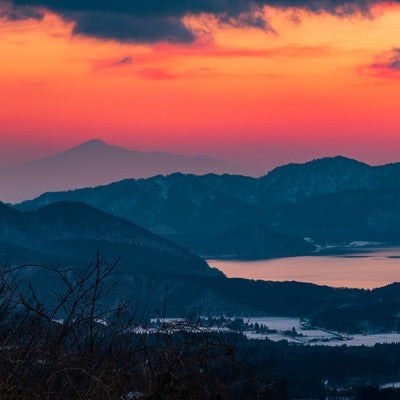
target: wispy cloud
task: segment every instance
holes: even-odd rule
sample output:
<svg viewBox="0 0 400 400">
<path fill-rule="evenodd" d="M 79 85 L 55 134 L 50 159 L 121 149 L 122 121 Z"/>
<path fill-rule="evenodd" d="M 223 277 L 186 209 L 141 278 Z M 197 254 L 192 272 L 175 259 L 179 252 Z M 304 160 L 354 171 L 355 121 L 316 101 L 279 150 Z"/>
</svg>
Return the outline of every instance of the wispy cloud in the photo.
<svg viewBox="0 0 400 400">
<path fill-rule="evenodd" d="M 359 73 L 366 74 L 372 76 L 381 78 L 396 79 L 400 79 L 400 48 L 395 47 L 387 52 L 377 55 L 375 61 L 367 65 L 363 66 L 359 68 Z"/>
<path fill-rule="evenodd" d="M 125 67 L 130 66 L 133 64 L 133 57 L 129 55 L 128 55 L 118 58 L 113 58 L 98 60 L 94 60 L 96 61 L 92 62 L 94 72 L 95 71 L 99 71 L 108 69 L 112 69 Z"/>
<path fill-rule="evenodd" d="M 263 58 L 276 59 L 315 58 L 333 56 L 341 52 L 341 50 L 328 45 L 314 46 L 308 46 L 292 45 L 262 49 L 228 48 L 216 45 L 215 43 L 208 43 L 206 44 L 195 44 L 191 46 L 173 46 L 166 44 L 158 44 L 154 45 L 151 51 L 118 57 L 112 57 L 104 59 L 90 60 L 93 72 L 105 72 L 110 71 L 111 73 L 136 75 L 143 79 L 150 80 L 165 80 L 189 78 L 194 78 L 217 77 L 219 74 L 214 69 L 206 67 L 199 66 L 195 68 L 180 68 L 176 71 L 170 68 L 172 59 L 174 65 L 178 64 L 176 60 L 182 58 L 202 57 L 219 59 L 236 58 Z M 229 76 L 243 76 L 243 74 L 233 74 Z M 280 76 L 279 74 L 273 74 L 274 78 Z M 225 71 L 224 76 L 228 76 Z M 272 76 L 270 73 L 265 75 Z"/>
<path fill-rule="evenodd" d="M 342 53 L 342 50 L 330 45 L 306 46 L 294 44 L 283 46 L 258 49 L 225 47 L 212 43 L 205 44 L 195 44 L 191 46 L 171 46 L 167 44 L 158 44 L 154 45 L 151 51 L 117 59 L 113 58 L 93 61 L 94 69 L 134 64 L 138 65 L 158 63 L 165 60 L 174 59 L 181 57 L 197 57 L 220 58 L 313 58 L 332 56 Z"/>
</svg>

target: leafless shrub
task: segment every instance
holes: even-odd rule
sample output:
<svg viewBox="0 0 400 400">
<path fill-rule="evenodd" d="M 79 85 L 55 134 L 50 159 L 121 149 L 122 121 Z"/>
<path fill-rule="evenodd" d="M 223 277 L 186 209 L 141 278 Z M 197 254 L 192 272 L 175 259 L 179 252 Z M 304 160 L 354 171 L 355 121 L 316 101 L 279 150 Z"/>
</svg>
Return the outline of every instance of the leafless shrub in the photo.
<svg viewBox="0 0 400 400">
<path fill-rule="evenodd" d="M 234 344 L 216 332 L 206 331 L 195 323 L 169 323 L 154 331 L 140 333 L 133 330 L 135 317 L 131 307 L 123 303 L 110 309 L 105 300 L 112 289 L 112 276 L 118 261 L 109 264 L 97 254 L 96 260 L 84 270 L 76 271 L 41 265 L 31 266 L 54 276 L 64 289 L 55 293 L 52 299 L 43 299 L 32 284 L 17 286 L 15 278 L 26 266 L 4 268 L 0 276 L 0 398 L 18 400 L 85 399 L 89 400 L 174 399 L 239 399 L 270 398 L 267 391 L 261 386 L 250 394 L 239 390 L 244 381 L 251 382 L 253 377 L 244 374 L 236 357 Z"/>
</svg>

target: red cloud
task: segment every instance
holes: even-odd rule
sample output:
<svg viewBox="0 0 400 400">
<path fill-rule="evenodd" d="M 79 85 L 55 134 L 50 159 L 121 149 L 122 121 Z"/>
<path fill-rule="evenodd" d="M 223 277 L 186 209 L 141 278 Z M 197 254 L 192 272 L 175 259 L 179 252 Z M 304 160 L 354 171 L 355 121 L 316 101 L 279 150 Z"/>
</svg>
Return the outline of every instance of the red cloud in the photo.
<svg viewBox="0 0 400 400">
<path fill-rule="evenodd" d="M 380 78 L 396 79 L 400 79 L 400 48 L 394 48 L 387 52 L 381 54 L 376 57 L 376 61 L 366 66 L 361 67 L 360 70 L 361 73 Z"/>
</svg>

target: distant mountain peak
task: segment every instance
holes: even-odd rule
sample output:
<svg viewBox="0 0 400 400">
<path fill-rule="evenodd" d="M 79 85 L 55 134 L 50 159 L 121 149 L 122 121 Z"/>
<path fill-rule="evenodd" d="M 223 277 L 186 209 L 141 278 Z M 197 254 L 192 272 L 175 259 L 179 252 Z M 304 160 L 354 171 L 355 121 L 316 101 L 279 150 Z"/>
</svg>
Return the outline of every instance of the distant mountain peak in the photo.
<svg viewBox="0 0 400 400">
<path fill-rule="evenodd" d="M 123 151 L 129 151 L 127 149 L 109 144 L 102 140 L 97 138 L 95 138 L 86 141 L 78 145 L 72 147 L 58 154 L 62 154 L 69 153 L 79 151 L 79 152 L 83 151 L 86 152 L 105 150 L 116 149 Z"/>
<path fill-rule="evenodd" d="M 88 140 L 84 142 L 77 146 L 77 147 L 88 146 L 108 146 L 110 145 L 101 139 L 95 138 L 92 139 Z"/>
<path fill-rule="evenodd" d="M 358 165 L 363 165 L 368 166 L 368 164 L 359 161 L 342 155 L 335 155 L 337 156 L 319 158 L 311 161 L 308 163 L 319 162 L 335 162 Z"/>
<path fill-rule="evenodd" d="M 332 167 L 334 168 L 338 166 L 342 168 L 349 167 L 355 167 L 370 168 L 371 166 L 367 164 L 351 158 L 341 155 L 335 155 L 337 156 L 317 158 L 303 163 L 291 163 L 276 167 L 270 171 L 265 176 L 271 176 L 282 173 L 287 174 L 288 170 L 294 171 L 295 170 L 304 171 L 305 168 L 321 168 Z"/>
<path fill-rule="evenodd" d="M 240 175 L 261 175 L 261 171 L 257 172 L 253 168 L 234 164 L 211 157 L 197 156 L 188 156 L 163 152 L 143 152 L 109 144 L 98 138 L 94 138 L 66 150 L 47 157 L 16 166 L 0 172 L 0 181 L 2 185 L 0 192 L 0 200 L 7 202 L 17 202 L 35 197 L 45 192 L 50 192 L 103 185 L 129 178 L 147 178 L 158 175 L 167 175 L 177 172 L 188 174 L 202 175 L 210 173 L 219 174 L 226 173 Z"/>
</svg>

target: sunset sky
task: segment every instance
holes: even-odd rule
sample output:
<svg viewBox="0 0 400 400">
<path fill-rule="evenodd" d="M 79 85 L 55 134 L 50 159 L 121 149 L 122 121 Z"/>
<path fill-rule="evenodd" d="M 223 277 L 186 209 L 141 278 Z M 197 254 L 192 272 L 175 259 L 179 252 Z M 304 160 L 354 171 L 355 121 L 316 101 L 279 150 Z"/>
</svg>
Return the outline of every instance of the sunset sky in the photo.
<svg viewBox="0 0 400 400">
<path fill-rule="evenodd" d="M 144 1 L 128 0 L 101 1 L 85 0 L 18 0 L 11 2 L 0 1 L 0 166 L 51 154 L 92 138 L 99 138 L 113 144 L 144 151 L 158 150 L 184 154 L 207 154 L 243 164 L 253 164 L 266 169 L 284 163 L 340 154 L 375 164 L 400 161 L 400 3 L 323 1 L 203 0 Z"/>
</svg>

